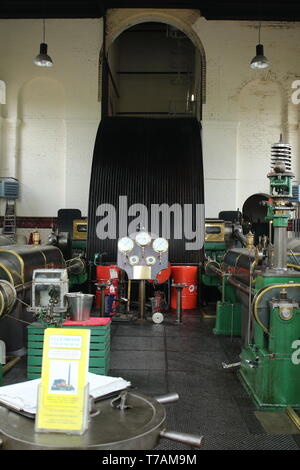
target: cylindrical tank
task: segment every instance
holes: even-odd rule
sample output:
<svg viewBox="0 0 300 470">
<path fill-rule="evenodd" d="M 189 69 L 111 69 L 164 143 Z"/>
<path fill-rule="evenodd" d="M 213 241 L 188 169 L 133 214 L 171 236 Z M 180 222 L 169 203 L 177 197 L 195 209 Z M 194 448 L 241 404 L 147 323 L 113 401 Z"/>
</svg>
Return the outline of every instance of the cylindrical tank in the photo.
<svg viewBox="0 0 300 470">
<path fill-rule="evenodd" d="M 17 296 L 16 290 L 12 284 L 5 280 L 1 279 L 0 282 L 0 317 L 6 315 L 4 314 L 10 313 L 14 306 Z"/>
<path fill-rule="evenodd" d="M 2 281 L 8 281 L 16 291 L 17 299 L 12 310 L 9 315 L 1 319 L 0 330 L 0 339 L 4 341 L 6 345 L 6 350 L 9 355 L 22 355 L 26 353 L 25 347 L 27 334 L 26 329 L 26 322 L 31 323 L 33 320 L 32 314 L 28 313 L 21 302 L 30 304 L 32 276 L 35 269 L 41 269 L 64 268 L 65 262 L 62 253 L 57 247 L 51 246 L 23 246 L 14 245 L 10 246 L 0 246 L 0 278 Z M 2 293 L 3 302 L 8 294 L 5 289 Z M 5 308 L 10 304 L 9 298 L 5 303 Z"/>
<path fill-rule="evenodd" d="M 96 265 L 96 275 L 97 283 L 102 284 L 107 284 L 105 291 L 105 295 L 110 295 L 110 284 L 112 283 L 115 288 L 116 293 L 117 292 L 119 281 L 121 269 L 116 265 Z M 100 300 L 101 292 L 97 287 L 96 294 L 96 307 L 100 307 L 101 299 Z M 113 308 L 115 308 L 117 304 L 115 300 Z"/>
<path fill-rule="evenodd" d="M 223 264 L 227 272 L 232 274 L 236 278 L 248 285 L 250 281 L 251 273 L 255 259 L 255 254 L 254 250 L 250 250 L 243 248 L 236 248 L 227 251 L 224 257 Z"/>
<path fill-rule="evenodd" d="M 12 283 L 16 287 L 32 281 L 32 277 L 34 269 L 43 269 L 62 268 L 65 264 L 61 251 L 57 247 L 51 246 L 40 246 L 36 247 L 32 245 L 19 246 L 15 245 L 11 246 L 0 247 L 0 279 L 4 279 Z"/>
<path fill-rule="evenodd" d="M 182 308 L 187 310 L 191 309 L 195 309 L 197 306 L 197 295 L 198 273 L 198 266 L 172 266 L 171 270 L 172 272 L 172 284 L 186 284 L 182 291 Z M 175 309 L 177 301 L 177 292 L 176 287 L 171 287 L 171 308 Z"/>
</svg>

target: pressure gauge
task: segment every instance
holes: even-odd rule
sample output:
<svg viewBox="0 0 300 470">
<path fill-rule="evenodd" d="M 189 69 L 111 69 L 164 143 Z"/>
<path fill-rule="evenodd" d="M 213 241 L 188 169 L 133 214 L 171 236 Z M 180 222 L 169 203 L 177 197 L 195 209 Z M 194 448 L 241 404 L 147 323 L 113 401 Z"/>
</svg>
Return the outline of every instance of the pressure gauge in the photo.
<svg viewBox="0 0 300 470">
<path fill-rule="evenodd" d="M 118 249 L 123 253 L 128 253 L 132 251 L 134 247 L 134 243 L 132 239 L 128 237 L 122 237 L 118 242 Z"/>
<path fill-rule="evenodd" d="M 151 256 L 147 256 L 145 260 L 147 265 L 150 265 L 151 266 L 155 264 L 156 262 L 156 258 L 154 256 L 150 255 Z"/>
<path fill-rule="evenodd" d="M 139 262 L 139 257 L 137 255 L 133 255 L 129 257 L 129 261 L 130 265 L 137 265 Z"/>
<path fill-rule="evenodd" d="M 151 237 L 149 233 L 142 231 L 144 232 L 139 232 L 136 236 L 135 241 L 136 239 L 136 243 L 142 247 L 146 246 L 146 245 L 150 244 L 151 240 Z"/>
<path fill-rule="evenodd" d="M 282 320 L 290 320 L 293 316 L 293 307 L 288 307 L 284 306 L 279 308 L 279 314 Z"/>
<path fill-rule="evenodd" d="M 158 252 L 159 253 L 163 253 L 167 251 L 169 246 L 168 241 L 164 238 L 156 238 L 153 242 L 153 247 L 154 251 Z"/>
</svg>

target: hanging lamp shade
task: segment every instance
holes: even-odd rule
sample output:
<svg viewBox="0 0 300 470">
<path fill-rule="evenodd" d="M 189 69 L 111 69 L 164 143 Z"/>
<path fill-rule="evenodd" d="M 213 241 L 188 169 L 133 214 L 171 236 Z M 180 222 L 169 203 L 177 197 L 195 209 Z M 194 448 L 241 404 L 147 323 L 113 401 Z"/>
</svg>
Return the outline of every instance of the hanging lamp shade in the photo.
<svg viewBox="0 0 300 470">
<path fill-rule="evenodd" d="M 256 69 L 261 69 L 266 68 L 270 65 L 268 60 L 264 55 L 264 49 L 262 44 L 258 44 L 256 47 L 256 55 L 252 60 L 250 64 L 251 68 Z"/>
<path fill-rule="evenodd" d="M 270 64 L 267 58 L 265 57 L 264 52 L 264 47 L 261 43 L 260 39 L 261 23 L 259 23 L 258 30 L 258 43 L 256 47 L 256 55 L 252 60 L 249 66 L 253 69 L 262 69 L 267 68 Z"/>
<path fill-rule="evenodd" d="M 47 51 L 48 47 L 46 43 L 41 43 L 40 46 L 40 50 L 39 54 L 35 57 L 34 62 L 35 65 L 43 67 L 49 67 L 53 66 L 53 62 L 51 58 L 47 53 Z"/>
<path fill-rule="evenodd" d="M 42 67 L 49 67 L 53 66 L 53 62 L 47 51 L 48 50 L 48 46 L 46 42 L 45 41 L 45 19 L 43 19 L 43 41 L 40 45 L 40 50 L 39 54 L 35 57 L 34 61 L 33 61 L 35 65 Z"/>
</svg>

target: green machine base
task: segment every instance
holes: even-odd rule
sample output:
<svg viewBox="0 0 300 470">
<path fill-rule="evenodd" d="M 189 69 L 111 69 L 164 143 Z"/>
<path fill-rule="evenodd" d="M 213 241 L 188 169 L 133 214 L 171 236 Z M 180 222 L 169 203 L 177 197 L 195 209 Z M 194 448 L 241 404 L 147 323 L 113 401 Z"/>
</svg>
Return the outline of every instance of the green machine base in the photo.
<svg viewBox="0 0 300 470">
<path fill-rule="evenodd" d="M 282 355 L 275 356 L 267 351 L 258 349 L 254 345 L 249 345 L 242 350 L 241 356 L 241 367 L 238 373 L 242 383 L 250 396 L 260 410 L 279 411 L 284 410 L 289 406 L 296 409 L 300 409 L 300 374 L 298 374 L 299 364 L 293 363 L 292 358 Z"/>
<path fill-rule="evenodd" d="M 216 311 L 216 322 L 215 327 L 213 330 L 214 334 L 218 335 L 235 336 L 241 336 L 241 305 L 238 303 L 224 302 L 218 301 Z"/>
</svg>

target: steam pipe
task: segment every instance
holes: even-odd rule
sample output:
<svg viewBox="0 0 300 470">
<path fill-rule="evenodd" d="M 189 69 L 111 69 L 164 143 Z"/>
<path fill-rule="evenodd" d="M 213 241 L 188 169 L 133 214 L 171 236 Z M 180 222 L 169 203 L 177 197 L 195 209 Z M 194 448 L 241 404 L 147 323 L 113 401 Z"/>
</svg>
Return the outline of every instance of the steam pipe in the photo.
<svg viewBox="0 0 300 470">
<path fill-rule="evenodd" d="M 252 293 L 250 288 L 245 285 L 245 286 L 241 284 L 242 283 L 236 281 L 230 277 L 228 279 L 228 283 L 230 284 L 237 289 L 247 294 L 247 295 L 251 295 Z"/>
<path fill-rule="evenodd" d="M 241 242 L 244 247 L 248 246 L 247 245 L 246 238 L 238 229 L 235 229 L 233 234 L 236 239 Z"/>
<path fill-rule="evenodd" d="M 211 275 L 210 271 L 214 274 L 220 277 L 223 277 L 224 275 L 224 274 L 220 268 L 219 269 L 219 264 L 215 261 L 210 261 L 206 264 L 205 268 L 205 272 L 207 275 Z"/>
<path fill-rule="evenodd" d="M 252 294 L 252 289 L 235 280 L 230 276 L 227 275 L 228 277 L 228 283 L 230 284 L 237 289 L 247 294 L 248 295 Z M 215 262 L 209 262 L 206 267 L 207 272 L 211 271 L 212 272 L 218 276 L 222 278 L 226 276 L 216 265 Z"/>
</svg>

